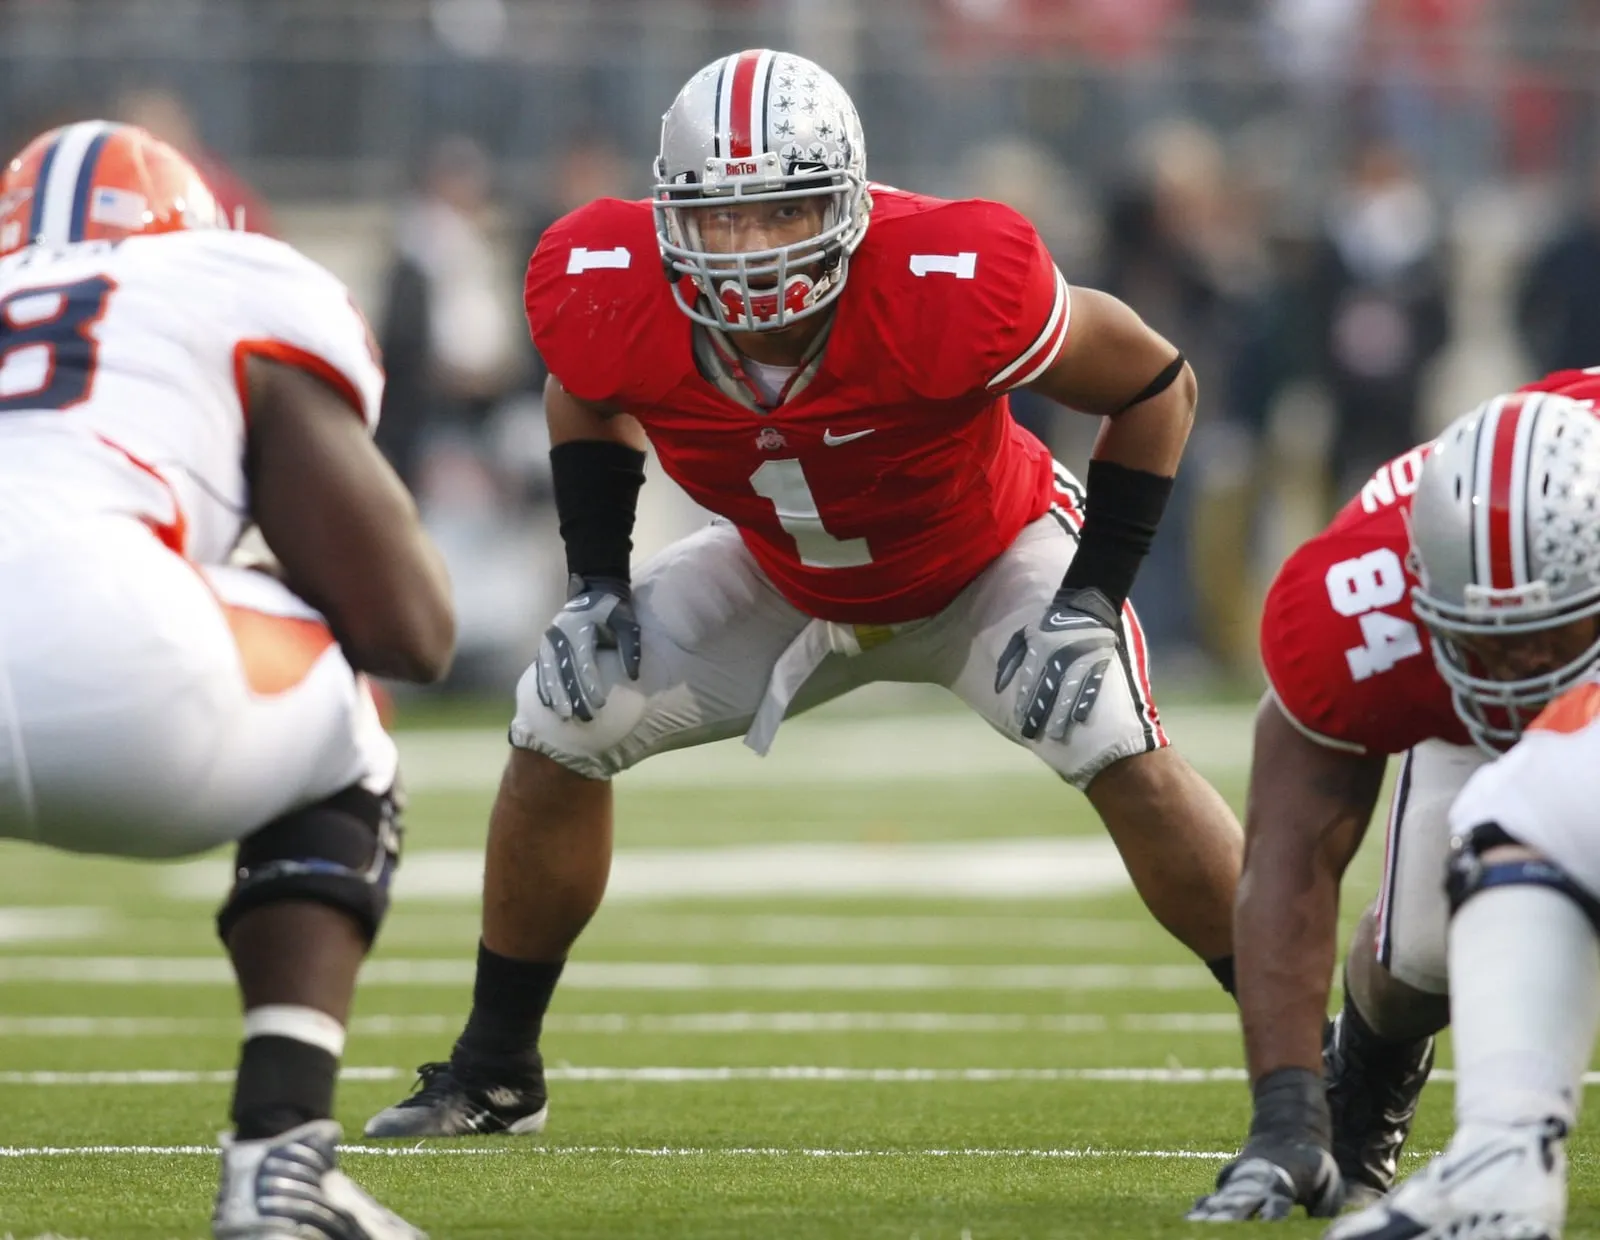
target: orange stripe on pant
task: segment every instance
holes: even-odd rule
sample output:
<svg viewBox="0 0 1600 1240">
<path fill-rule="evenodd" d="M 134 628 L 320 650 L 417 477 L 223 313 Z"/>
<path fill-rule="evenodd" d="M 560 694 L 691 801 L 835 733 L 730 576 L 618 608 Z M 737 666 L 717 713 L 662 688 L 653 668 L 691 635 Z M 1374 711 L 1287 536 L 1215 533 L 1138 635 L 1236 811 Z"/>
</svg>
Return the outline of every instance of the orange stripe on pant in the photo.
<svg viewBox="0 0 1600 1240">
<path fill-rule="evenodd" d="M 248 684 L 252 691 L 261 695 L 273 695 L 292 689 L 303 681 L 325 651 L 334 644 L 334 638 L 325 624 L 319 620 L 275 615 L 219 601 L 239 652 Z"/>
</svg>

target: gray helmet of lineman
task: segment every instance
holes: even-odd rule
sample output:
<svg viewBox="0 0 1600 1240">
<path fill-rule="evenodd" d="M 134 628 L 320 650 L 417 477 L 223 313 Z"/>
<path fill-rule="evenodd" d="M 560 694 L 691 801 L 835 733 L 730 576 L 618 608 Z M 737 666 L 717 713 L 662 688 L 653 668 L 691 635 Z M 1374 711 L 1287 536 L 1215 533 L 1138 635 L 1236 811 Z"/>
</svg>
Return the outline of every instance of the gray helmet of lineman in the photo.
<svg viewBox="0 0 1600 1240">
<path fill-rule="evenodd" d="M 1589 404 L 1553 394 L 1526 392 L 1495 398 L 1451 424 L 1436 441 L 1421 471 L 1409 518 L 1420 583 L 1411 594 L 1416 615 L 1430 629 L 1437 668 L 1452 691 L 1457 710 L 1477 744 L 1493 753 L 1509 747 L 1543 706 L 1587 675 L 1600 661 L 1600 637 L 1592 622 L 1563 635 L 1560 630 L 1600 614 L 1600 422 Z M 1551 654 L 1513 678 L 1492 678 L 1479 652 L 1496 638 L 1541 644 Z"/>
<path fill-rule="evenodd" d="M 693 75 L 663 116 L 660 150 L 655 166 L 654 210 L 662 259 L 679 307 L 698 323 L 727 331 L 777 330 L 820 311 L 837 298 L 846 282 L 850 257 L 865 235 L 871 204 L 866 182 L 864 140 L 857 110 L 840 83 L 814 62 L 788 53 L 756 48 L 720 58 Z M 709 213 L 756 201 L 822 202 L 820 231 L 801 240 L 772 249 L 727 253 L 713 251 L 707 241 Z M 685 295 L 684 278 L 692 281 L 693 295 Z"/>
</svg>

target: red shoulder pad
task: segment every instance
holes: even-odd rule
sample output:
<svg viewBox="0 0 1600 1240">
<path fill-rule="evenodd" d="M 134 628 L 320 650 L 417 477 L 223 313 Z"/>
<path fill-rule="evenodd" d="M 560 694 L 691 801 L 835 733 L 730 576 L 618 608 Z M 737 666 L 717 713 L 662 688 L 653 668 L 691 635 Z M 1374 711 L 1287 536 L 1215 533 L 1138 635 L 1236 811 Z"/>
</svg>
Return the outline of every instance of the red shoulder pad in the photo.
<svg viewBox="0 0 1600 1240">
<path fill-rule="evenodd" d="M 662 268 L 650 203 L 602 199 L 570 213 L 545 230 L 529 263 L 524 290 L 524 302 L 531 336 L 548 369 L 570 393 L 585 401 L 628 405 L 650 400 L 672 385 L 670 354 L 675 343 L 687 350 L 690 321 L 677 310 Z"/>
<path fill-rule="evenodd" d="M 851 283 L 861 282 L 882 350 L 899 365 L 911 390 L 931 399 L 951 399 L 985 393 L 995 396 L 1033 380 L 1055 360 L 1064 344 L 1071 314 L 1068 288 L 1034 227 L 1014 209 L 986 200 L 947 201 L 891 190 L 874 190 L 874 219 L 852 264 Z"/>
<path fill-rule="evenodd" d="M 1553 393 L 1600 408 L 1600 367 L 1585 369 L 1570 369 L 1553 372 L 1523 387 L 1520 391 Z"/>
<path fill-rule="evenodd" d="M 1405 521 L 1410 498 L 1368 510 L 1357 497 L 1324 532 L 1304 544 L 1283 565 L 1264 602 L 1260 649 L 1269 682 L 1284 712 L 1303 732 L 1332 747 L 1367 753 L 1397 753 L 1431 737 L 1462 744 L 1469 740 L 1453 708 L 1448 690 L 1435 669 L 1426 633 L 1411 609 L 1410 592 L 1415 582 L 1408 569 L 1409 539 Z"/>
</svg>

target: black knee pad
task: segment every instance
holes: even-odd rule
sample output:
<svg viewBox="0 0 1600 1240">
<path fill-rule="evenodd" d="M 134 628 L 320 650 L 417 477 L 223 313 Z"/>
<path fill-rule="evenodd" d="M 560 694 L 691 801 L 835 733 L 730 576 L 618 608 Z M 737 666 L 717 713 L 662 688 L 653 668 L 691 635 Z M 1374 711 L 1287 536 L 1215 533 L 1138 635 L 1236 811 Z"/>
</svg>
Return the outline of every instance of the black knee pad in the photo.
<svg viewBox="0 0 1600 1240">
<path fill-rule="evenodd" d="M 350 915 L 359 923 L 370 945 L 387 911 L 391 879 L 400 856 L 401 835 L 394 798 L 352 785 L 322 802 L 296 810 L 273 821 L 240 842 L 237 853 L 234 886 L 217 915 L 218 934 L 225 940 L 237 919 L 255 908 L 279 901 L 308 900 L 328 905 Z"/>
<path fill-rule="evenodd" d="M 1575 902 L 1600 935 L 1600 900 L 1572 878 L 1561 866 L 1546 858 L 1485 862 L 1482 856 L 1497 847 L 1522 844 L 1496 823 L 1490 822 L 1473 827 L 1466 835 L 1453 838 L 1446 882 L 1446 890 L 1452 914 L 1476 893 L 1496 887 L 1519 885 L 1543 886 L 1558 891 Z"/>
</svg>

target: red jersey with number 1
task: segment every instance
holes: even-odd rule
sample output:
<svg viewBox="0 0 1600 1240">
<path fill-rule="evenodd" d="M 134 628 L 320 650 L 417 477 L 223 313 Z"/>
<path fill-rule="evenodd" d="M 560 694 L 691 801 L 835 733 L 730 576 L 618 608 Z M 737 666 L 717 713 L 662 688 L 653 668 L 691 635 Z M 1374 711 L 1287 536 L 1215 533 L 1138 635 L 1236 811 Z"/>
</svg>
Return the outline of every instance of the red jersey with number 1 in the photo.
<svg viewBox="0 0 1600 1240">
<path fill-rule="evenodd" d="M 1262 618 L 1261 653 L 1271 687 L 1285 713 L 1305 732 L 1334 747 L 1369 753 L 1399 753 L 1429 738 L 1464 745 L 1472 742 L 1452 705 L 1450 692 L 1435 668 L 1428 633 L 1413 614 L 1409 592 L 1418 582 L 1412 567 L 1408 510 L 1429 445 L 1423 445 L 1383 466 L 1323 532 L 1306 543 L 1286 561 L 1269 591 Z M 1556 372 L 1523 389 L 1552 392 L 1592 404 L 1600 395 L 1600 370 Z"/>
<path fill-rule="evenodd" d="M 696 363 L 692 322 L 677 307 L 661 265 L 650 203 L 601 200 L 572 213 L 546 231 L 529 266 L 525 303 L 533 338 L 552 374 L 578 399 L 622 408 L 640 420 L 663 467 L 698 503 L 732 521 L 767 577 L 790 602 L 810 615 L 843 622 L 891 624 L 938 613 L 1056 499 L 1049 452 L 1011 419 L 1005 391 L 1035 379 L 1061 354 L 1071 317 L 1068 288 L 1032 226 L 1012 209 L 986 201 L 949 201 L 874 186 L 871 223 L 849 269 L 816 374 L 774 409 L 753 410 L 721 390 Z"/>
</svg>

